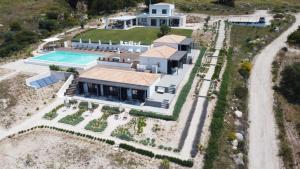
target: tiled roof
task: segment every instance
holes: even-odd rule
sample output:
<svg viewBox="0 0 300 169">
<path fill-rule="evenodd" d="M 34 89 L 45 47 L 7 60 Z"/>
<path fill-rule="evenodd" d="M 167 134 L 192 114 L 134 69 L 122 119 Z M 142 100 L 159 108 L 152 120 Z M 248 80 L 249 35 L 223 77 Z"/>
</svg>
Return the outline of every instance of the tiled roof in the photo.
<svg viewBox="0 0 300 169">
<path fill-rule="evenodd" d="M 111 82 L 127 84 L 130 84 L 144 86 L 151 86 L 154 82 L 160 78 L 160 75 L 156 74 L 143 72 L 139 72 L 127 70 L 114 69 L 98 67 L 91 68 L 93 69 L 88 70 L 80 75 L 79 78 L 91 79 L 96 80 Z"/>
<path fill-rule="evenodd" d="M 155 40 L 154 43 L 178 43 L 178 44 L 187 38 L 185 36 L 175 35 L 166 35 L 160 38 Z"/>
<path fill-rule="evenodd" d="M 151 49 L 140 55 L 142 57 L 153 57 L 169 59 L 172 55 L 176 53 L 177 49 L 167 46 L 158 46 L 160 47 L 156 47 Z"/>
</svg>

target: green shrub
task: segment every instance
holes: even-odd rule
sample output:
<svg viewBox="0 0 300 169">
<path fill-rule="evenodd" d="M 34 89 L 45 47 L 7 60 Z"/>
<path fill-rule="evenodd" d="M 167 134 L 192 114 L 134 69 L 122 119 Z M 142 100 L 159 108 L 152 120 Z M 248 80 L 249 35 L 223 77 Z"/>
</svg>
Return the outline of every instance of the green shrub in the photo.
<svg viewBox="0 0 300 169">
<path fill-rule="evenodd" d="M 290 65 L 285 67 L 281 74 L 282 76 L 279 89 L 283 96 L 290 102 L 300 104 L 300 62 Z"/>
<path fill-rule="evenodd" d="M 239 99 L 243 99 L 243 101 L 246 97 L 247 99 L 248 93 L 248 88 L 245 86 L 237 86 L 236 89 L 235 87 L 233 92 L 235 96 Z"/>
<path fill-rule="evenodd" d="M 101 119 L 95 119 L 89 122 L 85 127 L 86 130 L 88 130 L 96 132 L 100 132 L 104 131 L 107 126 L 107 122 L 106 119 L 99 118 Z"/>
<path fill-rule="evenodd" d="M 81 109 L 75 113 L 71 115 L 67 115 L 67 116 L 59 120 L 60 123 L 63 123 L 75 126 L 76 125 L 85 119 L 81 116 L 85 110 Z"/>
<path fill-rule="evenodd" d="M 192 84 L 197 73 L 199 68 L 201 67 L 201 63 L 203 55 L 205 54 L 206 48 L 202 48 L 200 54 L 190 75 L 188 81 L 183 87 L 179 94 L 178 98 L 175 104 L 173 112 L 173 120 L 177 120 L 181 111 L 182 107 L 185 102 L 192 85 Z"/>
<path fill-rule="evenodd" d="M 130 115 L 137 116 L 141 116 L 153 118 L 156 118 L 169 121 L 173 121 L 175 119 L 171 116 L 167 115 L 162 115 L 155 112 L 146 111 L 134 109 L 131 109 L 129 112 Z"/>
<path fill-rule="evenodd" d="M 60 71 L 61 69 L 59 66 L 55 65 L 49 65 L 49 69 L 52 71 Z"/>
<path fill-rule="evenodd" d="M 79 109 L 88 110 L 88 102 L 80 102 L 79 105 Z M 92 109 L 94 109 L 98 108 L 99 105 L 94 103 L 92 103 Z"/>
<path fill-rule="evenodd" d="M 111 114 L 118 114 L 122 112 L 123 111 L 120 111 L 119 107 L 114 107 L 105 105 L 103 106 L 101 111 L 104 112 Z"/>
<path fill-rule="evenodd" d="M 172 162 L 173 162 L 182 166 L 189 167 L 193 167 L 193 161 L 191 160 L 183 160 L 173 157 L 171 157 L 163 155 L 157 155 L 159 154 L 155 155 L 155 158 L 160 159 L 167 159 Z"/>
<path fill-rule="evenodd" d="M 129 151 L 135 152 L 139 154 L 147 156 L 152 158 L 154 157 L 154 153 L 150 151 L 145 150 L 137 148 L 134 147 L 124 143 L 122 143 L 118 146 L 121 148 L 125 149 Z"/>
<path fill-rule="evenodd" d="M 223 75 L 223 79 L 221 85 L 219 95 L 213 115 L 211 124 L 210 128 L 211 134 L 208 144 L 208 145 L 204 159 L 204 169 L 209 169 L 213 168 L 213 164 L 218 155 L 219 151 L 219 142 L 224 126 L 224 120 L 225 110 L 227 106 L 227 99 L 229 84 L 231 77 L 230 75 L 232 67 L 232 54 L 233 50 L 231 47 L 228 52 L 227 63 L 225 71 Z"/>
<path fill-rule="evenodd" d="M 42 117 L 48 120 L 53 120 L 56 116 L 57 118 L 58 113 L 57 115 L 57 111 L 61 108 L 64 107 L 64 104 L 62 104 L 58 106 L 52 110 L 48 113 L 47 113 Z"/>
</svg>

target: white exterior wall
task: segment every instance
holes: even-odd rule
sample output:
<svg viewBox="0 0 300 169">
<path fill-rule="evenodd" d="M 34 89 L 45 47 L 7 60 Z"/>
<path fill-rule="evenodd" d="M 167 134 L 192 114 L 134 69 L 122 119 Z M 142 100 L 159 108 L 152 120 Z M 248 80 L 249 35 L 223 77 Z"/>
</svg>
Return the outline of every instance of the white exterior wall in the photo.
<svg viewBox="0 0 300 169">
<path fill-rule="evenodd" d="M 152 4 L 154 5 L 150 5 L 149 10 L 150 17 L 151 16 L 172 16 L 175 10 L 175 6 L 172 4 Z M 162 10 L 165 9 L 167 10 L 167 14 L 162 14 Z M 156 14 L 152 14 L 152 9 L 156 9 Z"/>
<path fill-rule="evenodd" d="M 155 42 L 153 43 L 154 47 L 165 46 L 167 46 L 178 50 L 178 44 L 176 43 L 165 43 L 159 42 Z"/>
<path fill-rule="evenodd" d="M 167 74 L 168 72 L 168 64 L 167 66 L 168 62 L 167 59 L 152 57 L 140 57 L 140 65 L 146 65 L 146 69 L 151 71 L 152 65 L 157 65 L 159 62 L 158 72 Z"/>
<path fill-rule="evenodd" d="M 147 96 L 148 98 L 153 94 L 155 93 L 155 87 L 160 80 L 160 78 L 156 80 L 147 90 Z"/>
</svg>

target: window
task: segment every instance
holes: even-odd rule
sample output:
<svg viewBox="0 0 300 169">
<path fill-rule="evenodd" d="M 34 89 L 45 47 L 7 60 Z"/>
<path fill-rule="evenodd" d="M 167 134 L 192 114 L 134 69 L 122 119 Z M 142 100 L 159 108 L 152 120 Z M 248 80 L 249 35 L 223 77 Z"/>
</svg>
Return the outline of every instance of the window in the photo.
<svg viewBox="0 0 300 169">
<path fill-rule="evenodd" d="M 156 9 L 152 9 L 152 14 L 156 14 L 157 13 Z"/>
<path fill-rule="evenodd" d="M 167 14 L 167 9 L 163 9 L 162 12 L 162 14 Z"/>
</svg>

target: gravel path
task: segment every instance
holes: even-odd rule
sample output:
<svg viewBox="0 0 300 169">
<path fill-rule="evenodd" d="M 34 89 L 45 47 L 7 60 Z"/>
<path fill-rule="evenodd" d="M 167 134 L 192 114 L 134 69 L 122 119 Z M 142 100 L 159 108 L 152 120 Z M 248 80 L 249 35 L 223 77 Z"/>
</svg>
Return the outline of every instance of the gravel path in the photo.
<svg viewBox="0 0 300 169">
<path fill-rule="evenodd" d="M 285 32 L 276 39 L 264 49 L 255 57 L 254 64 L 250 78 L 249 89 L 250 96 L 249 101 L 249 119 L 250 123 L 249 132 L 249 169 L 277 169 L 282 168 L 280 160 L 278 156 L 278 149 L 279 151 L 278 143 L 276 137 L 276 125 L 273 110 L 273 93 L 272 89 L 271 68 L 271 64 L 277 53 L 282 47 L 286 46 L 285 42 L 286 42 L 288 35 L 297 29 L 300 24 L 300 13 L 296 15 L 296 23 Z"/>
</svg>

